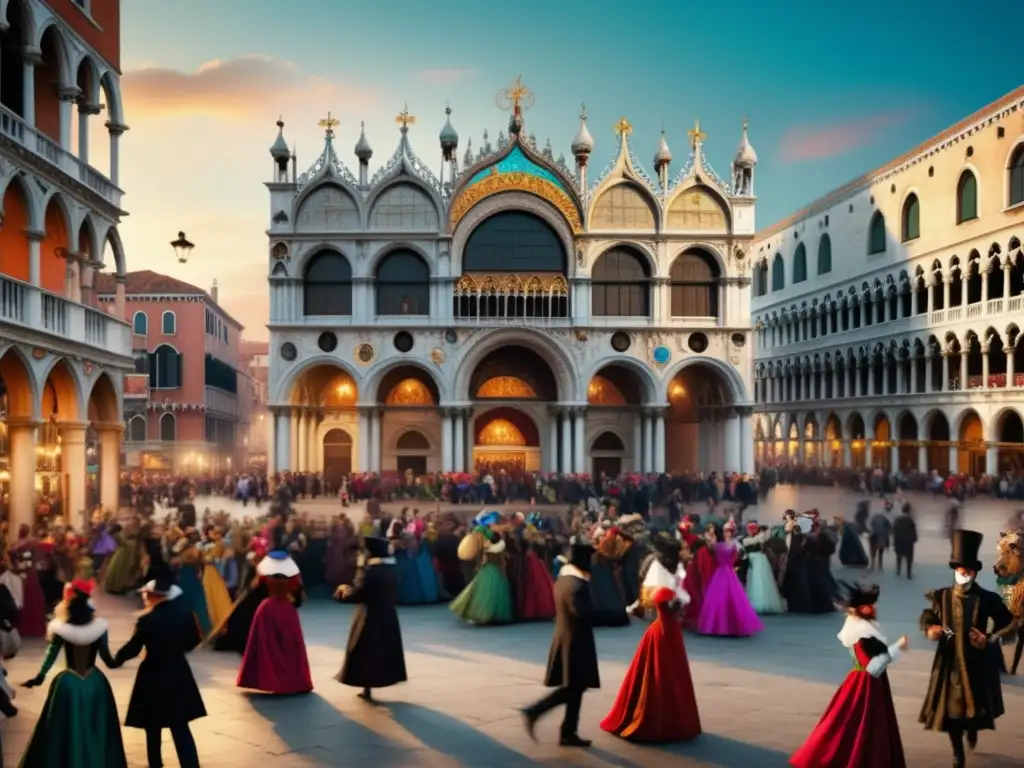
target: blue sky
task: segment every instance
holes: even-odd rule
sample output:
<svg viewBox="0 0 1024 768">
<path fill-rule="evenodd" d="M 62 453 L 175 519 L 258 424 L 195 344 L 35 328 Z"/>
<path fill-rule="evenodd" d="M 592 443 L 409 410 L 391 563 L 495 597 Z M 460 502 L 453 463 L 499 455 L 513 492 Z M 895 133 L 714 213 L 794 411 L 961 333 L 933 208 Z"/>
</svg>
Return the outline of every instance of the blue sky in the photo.
<svg viewBox="0 0 1024 768">
<path fill-rule="evenodd" d="M 495 105 L 495 94 L 520 74 L 537 97 L 526 117 L 528 130 L 567 156 L 581 102 L 586 102 L 596 146 L 593 174 L 611 158 L 614 122 L 624 114 L 634 126 L 633 149 L 648 164 L 663 124 L 678 167 L 686 159 L 687 131 L 699 117 L 710 163 L 725 176 L 736 148 L 744 115 L 749 116 L 752 141 L 758 152 L 758 226 L 764 227 L 865 171 L 883 163 L 1024 82 L 1024 69 L 1006 31 L 1024 28 L 1024 2 L 986 0 L 982 14 L 951 0 L 864 0 L 855 4 L 797 0 L 710 2 L 522 0 L 516 3 L 327 0 L 216 2 L 209 0 L 125 0 L 122 4 L 122 71 L 129 131 L 124 140 L 122 182 L 130 215 L 122 229 L 131 268 L 154 268 L 205 285 L 218 276 L 225 302 L 258 337 L 266 283 L 253 281 L 251 267 L 265 264 L 269 156 L 279 112 L 286 121 L 285 138 L 297 145 L 300 167 L 308 165 L 323 146 L 316 119 L 331 109 L 341 120 L 338 144 L 348 163 L 363 119 L 375 153 L 371 169 L 385 162 L 398 143 L 394 117 L 406 102 L 419 121 L 410 134 L 416 151 L 428 162 L 439 155 L 437 136 L 450 100 L 462 151 L 469 136 L 476 146 L 485 127 L 495 136 L 508 119 Z M 170 259 L 169 239 L 181 228 L 197 243 L 194 261 L 180 269 Z"/>
</svg>

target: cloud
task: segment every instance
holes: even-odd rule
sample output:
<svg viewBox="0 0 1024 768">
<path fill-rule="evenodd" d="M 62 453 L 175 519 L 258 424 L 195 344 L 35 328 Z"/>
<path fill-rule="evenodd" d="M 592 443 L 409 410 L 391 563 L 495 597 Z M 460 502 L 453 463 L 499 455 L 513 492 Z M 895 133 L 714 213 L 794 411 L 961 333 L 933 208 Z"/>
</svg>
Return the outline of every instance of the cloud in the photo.
<svg viewBox="0 0 1024 768">
<path fill-rule="evenodd" d="M 130 113 L 145 116 L 179 114 L 196 114 L 239 117 L 269 108 L 274 111 L 286 111 L 286 107 L 297 105 L 323 105 L 316 108 L 333 109 L 339 113 L 372 107 L 376 99 L 375 93 L 369 89 L 347 86 L 302 72 L 294 63 L 263 55 L 251 55 L 233 59 L 208 61 L 192 72 L 155 67 L 148 67 L 126 72 L 120 82 Z"/>
<path fill-rule="evenodd" d="M 417 79 L 428 84 L 437 86 L 450 85 L 461 82 L 470 78 L 476 74 L 476 70 L 465 68 L 438 68 L 436 69 L 427 69 L 415 71 L 414 75 Z"/>
<path fill-rule="evenodd" d="M 842 155 L 875 142 L 886 129 L 905 123 L 916 114 L 912 109 L 881 113 L 830 125 L 799 125 L 791 127 L 782 137 L 780 157 L 785 162 L 808 162 Z"/>
</svg>

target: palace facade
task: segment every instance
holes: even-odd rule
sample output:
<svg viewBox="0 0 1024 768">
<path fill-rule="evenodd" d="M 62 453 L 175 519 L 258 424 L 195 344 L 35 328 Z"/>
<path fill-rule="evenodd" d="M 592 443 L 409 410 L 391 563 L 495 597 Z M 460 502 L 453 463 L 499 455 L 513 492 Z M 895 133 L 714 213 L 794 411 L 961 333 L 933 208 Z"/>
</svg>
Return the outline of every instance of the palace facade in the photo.
<svg viewBox="0 0 1024 768">
<path fill-rule="evenodd" d="M 757 455 L 761 464 L 791 463 L 979 475 L 1020 469 L 1024 461 L 1024 345 L 1020 338 L 1024 281 L 1024 90 L 1022 86 L 881 168 L 846 185 L 757 236 L 753 311 L 756 340 Z"/>
<path fill-rule="evenodd" d="M 132 369 L 130 329 L 124 318 L 125 257 L 117 227 L 123 214 L 118 175 L 118 146 L 126 129 L 119 85 L 119 0 L 92 0 L 88 3 L 47 3 L 36 0 L 0 1 L 0 264 L 0 511 L 7 512 L 12 537 L 22 524 L 32 524 L 39 501 L 46 500 L 77 528 L 97 500 L 113 511 L 118 505 L 121 454 L 123 373 Z M 102 269 L 114 272 L 118 284 L 111 314 L 100 309 L 95 301 L 94 278 Z M 101 170 L 89 156 L 90 136 L 97 138 L 102 131 L 109 137 L 109 165 Z"/>
<path fill-rule="evenodd" d="M 526 134 L 523 112 L 531 94 L 518 83 L 504 94 L 511 113 L 507 131 L 458 157 L 458 138 L 449 115 L 439 135 L 438 176 L 412 149 L 415 119 L 406 112 L 397 117 L 398 145 L 390 159 L 370 178 L 371 147 L 364 131 L 355 148 L 355 173 L 337 155 L 332 120 L 327 119 L 324 151 L 308 171 L 299 176 L 281 130 L 271 150 L 274 166 L 269 233 L 271 470 L 320 471 L 333 478 L 352 471 L 394 473 L 515 469 L 572 473 L 753 470 L 748 251 L 754 231 L 754 152 L 744 131 L 730 181 L 718 177 L 705 158 L 699 125 L 690 132 L 690 156 L 670 177 L 671 152 L 663 134 L 656 150 L 653 177 L 642 168 L 630 145 L 631 126 L 624 117 L 614 128 L 615 159 L 592 184 L 587 163 L 595 144 L 583 113 L 572 147 L 574 168 Z"/>
</svg>

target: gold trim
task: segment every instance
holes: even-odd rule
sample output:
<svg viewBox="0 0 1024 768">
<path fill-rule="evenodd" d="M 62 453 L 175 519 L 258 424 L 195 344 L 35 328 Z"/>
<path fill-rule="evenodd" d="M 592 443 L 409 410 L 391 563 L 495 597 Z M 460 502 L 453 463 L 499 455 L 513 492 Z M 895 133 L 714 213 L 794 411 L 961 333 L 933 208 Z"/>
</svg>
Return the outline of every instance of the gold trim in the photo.
<svg viewBox="0 0 1024 768">
<path fill-rule="evenodd" d="M 545 179 L 521 171 L 502 173 L 493 170 L 487 176 L 463 190 L 452 206 L 450 213 L 450 223 L 453 230 L 477 203 L 495 194 L 512 191 L 520 191 L 534 195 L 552 204 L 561 214 L 569 225 L 573 234 L 581 234 L 583 229 L 581 218 L 575 204 L 565 191 L 555 184 Z"/>
</svg>

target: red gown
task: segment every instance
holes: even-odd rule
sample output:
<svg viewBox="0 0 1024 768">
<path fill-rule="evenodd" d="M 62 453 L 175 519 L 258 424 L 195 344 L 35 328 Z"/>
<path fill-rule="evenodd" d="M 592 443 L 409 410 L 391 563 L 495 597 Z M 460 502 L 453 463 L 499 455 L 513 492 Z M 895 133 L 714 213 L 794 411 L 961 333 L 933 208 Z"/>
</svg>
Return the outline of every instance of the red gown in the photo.
<svg viewBox="0 0 1024 768">
<path fill-rule="evenodd" d="M 702 732 L 692 679 L 678 615 L 672 604 L 675 594 L 671 589 L 661 587 L 652 598 L 659 615 L 644 634 L 612 708 L 600 725 L 603 730 L 628 740 L 643 743 L 665 743 L 691 740 Z"/>
<path fill-rule="evenodd" d="M 532 547 L 528 545 L 523 561 L 523 575 L 519 582 L 519 588 L 517 596 L 518 618 L 523 621 L 554 619 L 556 612 L 554 597 L 554 582 L 551 573 Z"/>
<path fill-rule="evenodd" d="M 706 588 L 717 567 L 716 560 L 707 543 L 698 548 L 693 558 L 687 566 L 685 580 L 683 586 L 690 596 L 690 601 L 685 610 L 685 618 L 688 625 L 695 625 L 699 618 Z"/>
<path fill-rule="evenodd" d="M 260 603 L 254 615 L 236 685 L 240 687 L 275 694 L 295 694 L 312 692 L 313 688 L 306 647 L 296 604 L 302 585 L 300 576 L 285 579 L 261 576 L 260 581 L 267 586 L 269 596 Z"/>
<path fill-rule="evenodd" d="M 819 722 L 803 745 L 790 759 L 790 765 L 796 768 L 831 768 L 835 766 L 846 768 L 907 768 L 887 673 L 883 670 L 877 678 L 865 670 L 873 658 L 890 652 L 885 643 L 875 635 L 860 638 L 850 649 L 854 655 L 855 666 L 837 691 Z"/>
</svg>

